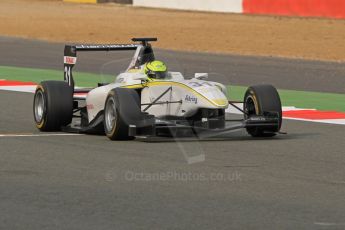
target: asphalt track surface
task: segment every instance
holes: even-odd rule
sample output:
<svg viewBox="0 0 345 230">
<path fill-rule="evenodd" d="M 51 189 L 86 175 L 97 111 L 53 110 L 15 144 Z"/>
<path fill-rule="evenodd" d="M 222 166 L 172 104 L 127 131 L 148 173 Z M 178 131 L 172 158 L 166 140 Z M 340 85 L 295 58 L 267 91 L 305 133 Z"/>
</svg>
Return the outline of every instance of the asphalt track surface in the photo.
<svg viewBox="0 0 345 230">
<path fill-rule="evenodd" d="M 202 141 L 187 140 L 179 142 L 171 140 L 158 140 L 154 143 L 136 141 L 112 142 L 101 136 L 29 136 L 41 134 L 32 125 L 32 94 L 0 91 L 0 134 L 19 134 L 28 136 L 0 136 L 0 229 L 345 229 L 345 223 L 344 126 L 322 124 L 294 121 L 284 121 L 283 130 L 289 133 L 270 139 L 252 139 L 242 131 L 230 134 L 228 138 Z M 236 75 L 245 74 L 250 79 L 238 78 L 239 84 L 252 81 L 257 70 L 262 75 L 268 73 L 277 77 L 281 88 L 293 88 L 295 83 L 288 81 L 284 83 L 287 72 L 297 73 L 302 67 L 301 61 L 213 55 L 200 55 L 173 52 L 192 66 L 198 67 L 198 59 L 215 63 L 219 60 L 236 69 Z M 61 68 L 61 45 L 13 39 L 18 45 L 6 38 L 8 44 L 0 46 L 0 64 L 7 65 L 47 68 Z M 306 68 L 315 67 L 315 78 L 322 78 L 323 73 L 339 65 L 334 63 L 306 62 Z M 82 67 L 86 70 L 96 63 L 103 61 L 94 56 L 84 60 L 89 64 Z M 299 85 L 305 89 L 321 90 L 316 82 L 313 86 Z M 205 161 L 188 165 L 188 160 L 199 159 L 204 155 Z M 312 75 L 298 78 L 307 84 Z M 279 72 L 279 63 L 285 62 L 285 71 Z M 271 68 L 262 68 L 272 62 Z M 329 82 L 335 88 L 341 86 Z M 276 74 L 270 73 L 273 69 L 277 70 Z"/>
<path fill-rule="evenodd" d="M 345 93 L 345 64 L 333 62 L 307 61 L 282 58 L 270 58 L 239 56 L 229 55 L 203 54 L 187 52 L 176 52 L 158 49 L 155 51 L 157 58 L 162 59 L 166 61 L 170 70 L 182 72 L 187 76 L 191 76 L 196 72 L 206 72 L 210 73 L 210 80 L 218 81 L 225 84 L 244 85 L 250 85 L 262 83 L 267 83 L 275 85 L 278 89 L 286 89 L 312 91 L 339 93 Z M 16 38 L 0 37 L 0 65 L 40 68 L 45 68 L 63 70 L 63 56 L 64 44 L 58 44 L 26 40 Z M 126 69 L 132 56 L 132 52 L 122 52 L 95 52 L 91 54 L 80 52 L 78 55 L 78 62 L 74 71 L 81 71 L 99 73 L 116 74 Z"/>
</svg>

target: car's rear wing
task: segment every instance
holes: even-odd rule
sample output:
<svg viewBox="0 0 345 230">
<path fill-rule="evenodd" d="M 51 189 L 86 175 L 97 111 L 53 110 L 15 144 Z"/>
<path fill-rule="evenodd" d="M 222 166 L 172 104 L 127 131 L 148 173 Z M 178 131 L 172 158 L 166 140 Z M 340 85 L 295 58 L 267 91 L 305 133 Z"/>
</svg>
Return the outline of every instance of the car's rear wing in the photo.
<svg viewBox="0 0 345 230">
<path fill-rule="evenodd" d="M 137 42 L 141 42 L 141 44 L 118 44 L 96 45 L 66 45 L 64 51 L 64 80 L 74 89 L 74 81 L 73 77 L 72 70 L 77 61 L 77 52 L 80 51 L 125 51 L 136 50 L 135 54 L 128 68 L 128 69 L 137 67 L 147 62 L 152 61 L 155 59 L 153 51 L 149 42 L 152 41 L 157 41 L 157 38 L 133 38 L 132 41 Z"/>
</svg>

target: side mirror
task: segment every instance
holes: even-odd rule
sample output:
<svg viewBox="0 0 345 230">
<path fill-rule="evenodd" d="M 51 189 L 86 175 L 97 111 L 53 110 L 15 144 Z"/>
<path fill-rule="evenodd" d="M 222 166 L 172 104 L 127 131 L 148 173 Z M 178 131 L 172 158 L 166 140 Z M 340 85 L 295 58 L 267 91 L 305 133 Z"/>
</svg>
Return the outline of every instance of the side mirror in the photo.
<svg viewBox="0 0 345 230">
<path fill-rule="evenodd" d="M 208 78 L 208 73 L 195 73 L 194 79 L 195 78 L 199 80 L 204 80 Z"/>
<path fill-rule="evenodd" d="M 135 80 L 146 81 L 148 78 L 146 74 L 139 73 L 141 74 L 136 74 L 133 76 L 133 80 Z"/>
</svg>

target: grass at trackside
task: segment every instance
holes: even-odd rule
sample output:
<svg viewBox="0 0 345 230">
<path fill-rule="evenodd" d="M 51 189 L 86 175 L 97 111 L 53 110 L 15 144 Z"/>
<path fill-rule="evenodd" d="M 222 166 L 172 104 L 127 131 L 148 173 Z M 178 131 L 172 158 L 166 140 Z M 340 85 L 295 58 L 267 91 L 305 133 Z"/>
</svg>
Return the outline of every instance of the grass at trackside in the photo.
<svg viewBox="0 0 345 230">
<path fill-rule="evenodd" d="M 36 83 L 47 80 L 63 80 L 64 76 L 63 74 L 63 70 L 60 71 L 56 70 L 36 69 L 30 68 L 22 68 L 14 67 L 0 66 L 0 79 L 14 80 L 30 82 L 36 82 Z M 86 87 L 93 87 L 97 86 L 97 83 L 108 83 L 114 81 L 115 77 L 110 75 L 103 75 L 93 74 L 74 71 L 73 73 L 73 77 L 76 83 L 76 85 Z"/>
<path fill-rule="evenodd" d="M 288 90 L 279 90 L 283 106 L 293 106 L 301 108 L 313 108 L 321 110 L 345 111 L 345 95 L 341 94 L 324 93 Z M 63 80 L 63 71 L 26 68 L 8 67 L 0 66 L 0 79 L 16 80 L 30 82 L 39 82 L 45 80 Z M 114 81 L 114 76 L 108 75 L 101 75 L 86 73 L 74 72 L 74 77 L 76 85 L 84 87 L 92 87 L 96 86 L 98 82 L 110 82 Z M 228 86 L 230 100 L 242 100 L 247 87 L 239 86 Z"/>
<path fill-rule="evenodd" d="M 345 94 L 341 94 L 325 93 L 304 91 L 286 90 L 278 90 L 281 98 L 282 104 L 285 106 L 294 106 L 300 108 L 309 108 L 321 110 L 325 110 L 338 111 L 345 112 Z M 228 86 L 229 97 L 232 100 L 242 100 L 247 87 L 239 86 Z"/>
</svg>

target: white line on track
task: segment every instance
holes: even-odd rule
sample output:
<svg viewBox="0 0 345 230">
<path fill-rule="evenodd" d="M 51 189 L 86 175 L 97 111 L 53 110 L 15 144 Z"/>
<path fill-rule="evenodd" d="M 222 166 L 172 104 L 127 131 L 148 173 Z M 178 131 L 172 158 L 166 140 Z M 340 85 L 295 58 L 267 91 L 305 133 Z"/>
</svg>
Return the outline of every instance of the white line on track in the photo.
<svg viewBox="0 0 345 230">
<path fill-rule="evenodd" d="M 19 92 L 23 92 L 34 93 L 36 89 L 36 85 L 20 85 L 18 86 L 0 86 L 0 90 L 11 91 Z"/>
<path fill-rule="evenodd" d="M 83 134 L 67 133 L 60 133 L 44 134 L 39 134 L 27 133 L 23 134 L 25 133 L 21 134 L 0 134 L 0 137 L 42 137 L 59 136 L 76 136 L 85 135 Z"/>
<path fill-rule="evenodd" d="M 313 224 L 321 226 L 345 226 L 345 223 L 336 223 L 322 222 L 316 222 Z"/>
<path fill-rule="evenodd" d="M 345 119 L 321 119 L 319 120 L 315 119 L 311 119 L 295 118 L 287 117 L 283 117 L 284 119 L 293 120 L 304 121 L 320 123 L 330 124 L 345 125 Z"/>
</svg>

